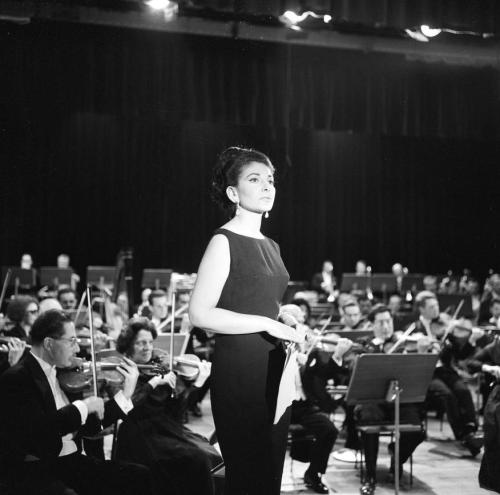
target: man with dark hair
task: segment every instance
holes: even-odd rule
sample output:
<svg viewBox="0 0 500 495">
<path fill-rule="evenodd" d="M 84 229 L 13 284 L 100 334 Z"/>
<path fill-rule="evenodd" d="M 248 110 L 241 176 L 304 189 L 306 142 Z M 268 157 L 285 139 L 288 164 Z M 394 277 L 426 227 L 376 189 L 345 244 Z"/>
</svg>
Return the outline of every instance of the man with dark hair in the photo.
<svg viewBox="0 0 500 495">
<path fill-rule="evenodd" d="M 118 369 L 124 377 L 123 391 L 119 392 L 104 405 L 103 399 L 95 396 L 71 402 L 61 388 L 56 376 L 56 368 L 66 368 L 72 365 L 72 358 L 79 351 L 74 325 L 67 314 L 59 310 L 49 310 L 37 318 L 31 332 L 32 350 L 20 363 L 5 372 L 0 378 L 0 394 L 2 401 L 0 412 L 0 436 L 2 453 L 5 457 L 3 476 L 8 482 L 14 492 L 30 495 L 43 493 L 54 486 L 63 486 L 71 494 L 73 489 L 80 495 L 150 493 L 149 472 L 142 466 L 122 464 L 94 459 L 81 454 L 79 446 L 81 435 L 97 433 L 101 425 L 106 426 L 125 416 L 132 407 L 130 400 L 138 378 L 138 369 L 132 361 L 126 360 Z"/>
<path fill-rule="evenodd" d="M 150 294 L 148 298 L 151 311 L 151 320 L 156 328 L 167 318 L 169 305 L 168 306 L 167 293 L 162 290 L 153 290 Z"/>
<path fill-rule="evenodd" d="M 413 324 L 415 328 L 412 333 L 423 334 L 417 343 L 417 352 L 437 352 L 440 356 L 428 392 L 428 401 L 432 404 L 437 404 L 446 411 L 448 421 L 456 438 L 475 456 L 480 452 L 481 442 L 475 435 L 477 428 L 477 422 L 474 403 L 469 387 L 455 370 L 455 364 L 470 357 L 475 353 L 477 340 L 482 336 L 481 332 L 472 331 L 468 340 L 464 343 L 454 337 L 450 330 L 455 322 L 444 323 L 440 319 L 439 304 L 437 298 L 433 293 L 424 290 L 416 296 L 416 302 L 419 313 L 419 319 Z"/>
<path fill-rule="evenodd" d="M 362 330 L 366 327 L 367 323 L 362 317 L 361 310 L 359 304 L 354 300 L 350 300 L 341 307 L 341 321 L 344 325 L 343 330 Z"/>
<path fill-rule="evenodd" d="M 63 309 L 64 310 L 71 310 L 76 309 L 77 304 L 77 300 L 76 293 L 72 288 L 67 287 L 59 290 L 57 294 L 57 298 Z"/>
<path fill-rule="evenodd" d="M 397 341 L 394 333 L 392 316 L 388 307 L 382 304 L 376 304 L 369 315 L 369 320 L 372 324 L 373 338 L 364 343 L 364 353 L 387 353 Z M 364 449 L 366 468 L 366 477 L 362 482 L 360 491 L 362 495 L 370 495 L 374 493 L 376 484 L 376 467 L 379 444 L 379 433 L 362 433 L 361 437 Z M 392 404 L 373 404 L 356 405 L 355 414 L 358 424 L 366 424 L 393 421 L 394 417 L 394 408 Z M 423 430 L 413 432 L 401 432 L 400 447 L 399 469 L 402 474 L 404 464 L 424 438 Z M 417 425 L 421 424 L 421 413 L 418 404 L 401 404 L 400 409 L 400 422 Z M 391 454 L 390 479 L 394 479 L 395 464 L 394 459 L 394 443 L 390 443 L 388 448 Z"/>
</svg>

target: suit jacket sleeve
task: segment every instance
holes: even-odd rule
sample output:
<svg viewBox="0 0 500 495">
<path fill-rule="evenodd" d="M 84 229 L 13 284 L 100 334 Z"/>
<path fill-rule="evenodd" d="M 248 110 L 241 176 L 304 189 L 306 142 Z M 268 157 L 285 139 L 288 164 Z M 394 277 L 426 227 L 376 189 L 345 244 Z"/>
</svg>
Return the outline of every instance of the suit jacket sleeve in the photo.
<svg viewBox="0 0 500 495">
<path fill-rule="evenodd" d="M 13 455 L 16 460 L 23 460 L 26 455 L 30 454 L 41 459 L 53 458 L 58 456 L 62 446 L 62 436 L 79 429 L 81 422 L 80 412 L 74 405 L 70 404 L 58 410 L 50 404 L 47 397 L 44 398 L 35 383 L 22 367 L 15 366 L 0 377 L 0 395 L 2 399 L 2 407 L 0 407 L 0 428 L 7 444 L 7 450 Z M 47 381 L 48 394 L 50 392 L 50 387 Z M 51 395 L 50 400 L 54 401 Z"/>
</svg>

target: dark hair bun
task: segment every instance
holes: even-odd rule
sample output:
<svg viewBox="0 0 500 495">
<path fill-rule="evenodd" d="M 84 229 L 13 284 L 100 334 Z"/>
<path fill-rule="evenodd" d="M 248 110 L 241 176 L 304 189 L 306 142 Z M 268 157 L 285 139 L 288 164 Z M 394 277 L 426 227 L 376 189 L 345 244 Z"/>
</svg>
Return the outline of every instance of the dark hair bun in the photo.
<svg viewBox="0 0 500 495">
<path fill-rule="evenodd" d="M 228 198 L 226 191 L 228 186 L 236 186 L 242 171 L 249 163 L 254 162 L 262 163 L 268 166 L 274 173 L 274 168 L 270 160 L 265 154 L 253 149 L 234 146 L 226 149 L 219 155 L 213 170 L 212 181 L 212 198 L 220 207 L 234 214 L 235 207 L 234 203 Z"/>
</svg>

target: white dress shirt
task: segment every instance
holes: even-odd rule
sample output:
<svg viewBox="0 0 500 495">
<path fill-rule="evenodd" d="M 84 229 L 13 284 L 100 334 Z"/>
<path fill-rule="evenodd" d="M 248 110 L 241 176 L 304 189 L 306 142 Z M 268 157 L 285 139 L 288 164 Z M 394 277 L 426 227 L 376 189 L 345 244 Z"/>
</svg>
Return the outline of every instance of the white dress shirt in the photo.
<svg viewBox="0 0 500 495">
<path fill-rule="evenodd" d="M 47 378 L 58 410 L 71 403 L 61 388 L 57 379 L 56 372 L 56 367 L 48 363 L 31 352 L 32 356 L 36 359 Z M 69 433 L 62 437 L 62 447 L 58 457 L 69 455 L 78 451 L 75 441 L 74 443 L 75 432 Z M 126 415 L 133 407 L 132 401 L 124 396 L 123 392 L 119 391 L 113 398 Z M 80 400 L 74 400 L 71 404 L 75 406 L 80 413 L 81 419 L 81 425 L 86 423 L 88 415 L 88 408 L 84 401 Z"/>
</svg>

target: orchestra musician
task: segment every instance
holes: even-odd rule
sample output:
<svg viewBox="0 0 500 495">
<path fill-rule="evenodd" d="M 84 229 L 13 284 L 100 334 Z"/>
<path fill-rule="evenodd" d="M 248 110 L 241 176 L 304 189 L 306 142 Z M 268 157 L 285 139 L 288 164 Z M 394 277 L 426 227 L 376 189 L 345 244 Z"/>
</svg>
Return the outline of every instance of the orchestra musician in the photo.
<svg viewBox="0 0 500 495">
<path fill-rule="evenodd" d="M 39 313 L 39 306 L 38 302 L 34 297 L 26 295 L 18 295 L 9 301 L 6 313 L 8 320 L 14 325 L 3 332 L 6 336 L 16 337 L 27 342 L 30 336 L 31 328 Z"/>
<path fill-rule="evenodd" d="M 280 382 L 285 362 L 285 354 L 282 341 L 302 342 L 303 334 L 291 327 L 277 321 L 280 301 L 287 287 L 289 277 L 281 258 L 279 246 L 261 233 L 262 216 L 268 216 L 275 198 L 274 167 L 267 156 L 255 150 L 236 147 L 231 147 L 221 153 L 213 172 L 213 198 L 233 217 L 223 227 L 215 231 L 202 259 L 190 303 L 189 315 L 192 325 L 214 332 L 216 340 L 211 379 L 211 400 L 215 425 L 226 469 L 225 494 L 278 495 L 280 491 L 290 413 L 289 406 L 279 419 L 275 417 Z"/>
<path fill-rule="evenodd" d="M 117 459 L 146 464 L 150 468 L 153 481 L 153 492 L 159 495 L 165 493 L 165 485 L 170 486 L 169 494 L 178 495 L 209 495 L 213 493 L 210 469 L 221 462 L 221 458 L 212 445 L 205 439 L 183 426 L 182 421 L 190 389 L 202 387 L 209 373 L 208 363 L 199 363 L 199 370 L 189 381 L 171 371 L 153 376 L 145 372 L 140 373 L 137 385 L 132 398 L 134 408 L 120 426 L 118 436 Z M 117 340 L 117 350 L 127 356 L 139 365 L 154 363 L 153 347 L 157 334 L 154 324 L 145 317 L 135 317 L 128 322 Z M 177 392 L 172 397 L 172 390 Z"/>
<path fill-rule="evenodd" d="M 412 333 L 421 335 L 417 345 L 418 352 L 439 352 L 440 358 L 428 390 L 428 402 L 437 402 L 444 406 L 450 426 L 456 439 L 460 441 L 470 452 L 473 457 L 480 453 L 481 443 L 480 439 L 476 437 L 477 423 L 475 408 L 470 389 L 456 370 L 455 364 L 468 358 L 475 352 L 476 343 L 484 334 L 480 331 L 472 331 L 468 340 L 464 343 L 455 339 L 452 332 L 448 331 L 453 326 L 454 322 L 445 323 L 439 320 L 440 314 L 438 300 L 432 292 L 424 291 L 416 295 L 416 303 L 420 314 L 419 319 L 414 324 L 415 329 Z M 439 348 L 435 349 L 434 342 L 438 342 Z"/>
<path fill-rule="evenodd" d="M 76 291 L 68 287 L 64 287 L 66 288 L 59 289 L 57 293 L 57 299 L 61 305 L 64 310 L 72 310 L 76 309 L 77 303 Z"/>
<path fill-rule="evenodd" d="M 492 299 L 489 306 L 490 315 L 491 315 L 487 323 L 497 328 L 500 328 L 500 298 L 496 299 Z"/>
<path fill-rule="evenodd" d="M 316 344 L 314 336 L 311 341 L 306 341 L 301 347 L 301 351 L 297 357 L 299 368 L 295 378 L 298 398 L 292 404 L 291 423 L 303 426 L 307 433 L 314 436 L 314 441 L 310 449 L 310 463 L 304 474 L 304 484 L 317 493 L 329 493 L 328 487 L 323 483 L 322 476 L 326 471 L 329 456 L 338 435 L 338 430 L 325 412 L 315 402 L 315 396 L 310 394 L 310 387 L 304 387 L 302 379 L 305 370 L 313 364 L 310 358 L 310 354 L 314 349 Z M 290 315 L 297 321 L 299 325 L 303 325 L 307 334 L 311 335 L 312 330 L 305 326 L 305 313 L 299 306 L 292 304 L 282 305 L 280 312 L 280 318 L 287 322 L 285 315 Z M 292 437 L 292 451 L 294 441 Z M 313 347 L 308 349 L 308 345 Z"/>
<path fill-rule="evenodd" d="M 58 268 L 63 269 L 71 269 L 70 262 L 70 258 L 68 254 L 62 253 L 57 256 L 56 264 Z M 73 271 L 71 275 L 71 281 L 70 288 L 76 291 L 77 286 L 80 281 L 80 276 Z"/>
<path fill-rule="evenodd" d="M 356 261 L 355 266 L 355 275 L 360 276 L 364 276 L 370 273 L 370 271 L 365 260 L 361 259 Z"/>
<path fill-rule="evenodd" d="M 481 349 L 478 349 L 474 356 L 467 360 L 467 367 L 472 373 L 479 372 L 483 372 L 487 377 L 488 393 L 483 412 L 484 448 L 484 452 L 479 473 L 479 483 L 482 488 L 500 493 L 500 471 L 498 468 L 500 461 L 500 407 L 500 340 L 497 336 L 493 341 Z"/>
<path fill-rule="evenodd" d="M 32 345 L 31 352 L 21 361 L 0 376 L 0 394 L 2 401 L 0 412 L 0 436 L 4 471 L 2 475 L 14 492 L 28 495 L 45 493 L 54 486 L 63 486 L 67 491 L 62 490 L 56 493 L 75 493 L 79 495 L 112 494 L 150 494 L 149 472 L 144 466 L 97 460 L 83 455 L 78 447 L 81 434 L 97 432 L 101 420 L 104 427 L 120 418 L 124 418 L 133 406 L 130 401 L 138 376 L 137 366 L 127 358 L 119 370 L 124 378 L 124 389 L 104 404 L 103 399 L 93 396 L 71 402 L 61 388 L 56 377 L 56 369 L 70 366 L 78 345 L 73 323 L 68 315 L 59 310 L 50 310 L 39 316 L 33 326 L 31 334 Z"/>
<path fill-rule="evenodd" d="M 354 344 L 350 339 L 339 337 L 336 345 L 320 342 L 309 349 L 307 362 L 301 368 L 301 383 L 308 402 L 317 407 L 324 413 L 330 415 L 340 406 L 344 407 L 346 413 L 344 425 L 346 430 L 345 448 L 334 453 L 335 458 L 348 462 L 355 462 L 356 456 L 355 452 L 359 449 L 359 440 L 354 421 L 353 407 L 346 405 L 342 399 L 329 392 L 331 383 L 336 387 L 347 385 L 351 374 L 352 360 L 345 358 Z"/>
<path fill-rule="evenodd" d="M 369 320 L 372 324 L 373 338 L 367 339 L 363 346 L 363 353 L 388 353 L 397 341 L 394 332 L 392 316 L 388 307 L 382 304 L 376 304 L 369 316 Z M 359 492 L 363 495 L 370 495 L 375 492 L 376 484 L 376 468 L 379 444 L 379 433 L 363 433 L 361 437 L 364 451 L 366 467 L 366 477 L 363 481 Z M 394 420 L 394 405 L 388 404 L 362 404 L 355 406 L 356 423 L 360 425 Z M 423 431 L 415 432 L 401 432 L 400 441 L 400 456 L 399 460 L 400 480 L 403 470 L 403 465 L 410 457 L 417 447 L 425 439 Z M 422 420 L 422 414 L 418 404 L 401 404 L 400 409 L 400 421 L 405 423 L 419 425 Z M 394 442 L 388 445 L 391 458 L 389 481 L 394 482 L 395 463 L 394 458 Z"/>
<path fill-rule="evenodd" d="M 152 290 L 148 297 L 151 314 L 151 319 L 156 329 L 164 321 L 165 321 L 168 315 L 169 306 L 168 302 L 167 293 L 160 289 Z"/>
<path fill-rule="evenodd" d="M 340 323 L 344 325 L 343 330 L 362 330 L 366 328 L 369 324 L 366 320 L 362 318 L 360 306 L 358 302 L 350 298 L 340 309 L 341 317 Z"/>
<path fill-rule="evenodd" d="M 333 263 L 329 260 L 323 261 L 323 263 L 321 272 L 315 274 L 312 279 L 311 284 L 311 289 L 317 292 L 319 296 L 319 301 L 330 301 L 330 302 L 334 300 L 334 293 L 336 286 L 336 279 L 333 272 Z"/>
<path fill-rule="evenodd" d="M 490 309 L 491 300 L 500 299 L 500 274 L 494 272 L 486 281 L 483 292 L 480 305 L 478 321 L 480 325 L 487 323 L 491 316 Z"/>
</svg>

